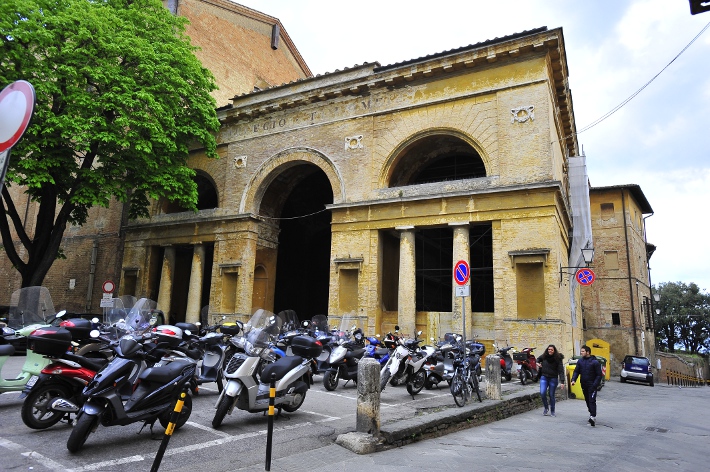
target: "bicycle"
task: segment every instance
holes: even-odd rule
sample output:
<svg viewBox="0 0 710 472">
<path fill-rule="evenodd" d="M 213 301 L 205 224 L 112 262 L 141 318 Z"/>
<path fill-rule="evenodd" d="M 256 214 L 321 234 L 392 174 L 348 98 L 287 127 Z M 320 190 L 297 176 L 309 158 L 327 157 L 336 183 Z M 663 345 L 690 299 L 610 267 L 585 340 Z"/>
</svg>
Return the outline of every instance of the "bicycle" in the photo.
<svg viewBox="0 0 710 472">
<path fill-rule="evenodd" d="M 464 357 L 460 355 L 455 358 L 454 363 L 454 373 L 451 382 L 450 389 L 457 407 L 463 407 L 468 400 L 475 392 L 479 402 L 482 402 L 479 385 L 479 380 L 476 371 L 476 366 L 481 363 L 479 354 L 469 354 Z"/>
</svg>

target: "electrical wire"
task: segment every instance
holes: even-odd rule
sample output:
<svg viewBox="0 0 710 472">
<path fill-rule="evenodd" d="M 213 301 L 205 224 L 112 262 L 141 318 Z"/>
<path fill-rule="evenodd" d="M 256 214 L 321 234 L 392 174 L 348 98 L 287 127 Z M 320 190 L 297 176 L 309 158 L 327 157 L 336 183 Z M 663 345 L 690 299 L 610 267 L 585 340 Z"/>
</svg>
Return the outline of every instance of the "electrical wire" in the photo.
<svg viewBox="0 0 710 472">
<path fill-rule="evenodd" d="M 293 220 L 297 219 L 306 218 L 329 210 L 326 208 L 322 209 L 313 213 L 299 216 L 291 217 L 287 217 L 279 218 L 266 216 L 257 214 L 256 217 L 272 220 Z"/>
<path fill-rule="evenodd" d="M 590 129 L 610 117 L 634 98 L 649 85 L 689 48 L 710 26 L 710 21 L 667 65 L 639 89 L 621 103 L 605 114 L 580 130 L 575 133 L 570 134 L 560 139 L 559 141 L 564 140 L 573 136 L 578 135 Z"/>
</svg>

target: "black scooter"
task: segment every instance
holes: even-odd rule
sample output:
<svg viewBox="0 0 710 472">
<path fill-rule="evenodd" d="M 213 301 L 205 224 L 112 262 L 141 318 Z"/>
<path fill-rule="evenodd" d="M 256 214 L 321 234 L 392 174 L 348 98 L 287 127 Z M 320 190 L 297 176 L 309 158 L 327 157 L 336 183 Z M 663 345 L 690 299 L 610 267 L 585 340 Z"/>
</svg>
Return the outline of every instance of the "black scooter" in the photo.
<svg viewBox="0 0 710 472">
<path fill-rule="evenodd" d="M 512 377 L 513 367 L 514 363 L 509 351 L 515 348 L 512 346 L 503 348 L 497 349 L 497 352 L 500 357 L 501 374 L 501 378 L 505 378 L 506 381 L 510 381 Z M 494 347 L 498 347 L 494 345 Z"/>
<path fill-rule="evenodd" d="M 84 389 L 83 394 L 86 399 L 77 416 L 75 424 L 67 441 L 67 449 L 73 453 L 78 452 L 83 446 L 91 432 L 95 431 L 99 424 L 106 426 L 121 425 L 142 422 L 152 427 L 157 419 L 164 428 L 169 424 L 172 410 L 181 392 L 189 392 L 190 382 L 195 376 L 197 361 L 181 351 L 177 344 L 183 341 L 181 329 L 173 326 L 159 326 L 157 335 L 139 335 L 123 337 L 116 347 L 116 356 L 94 378 Z M 189 393 L 185 398 L 180 415 L 175 425 L 176 430 L 186 423 L 191 413 L 192 401 Z M 52 406 L 55 410 L 77 408 L 66 400 L 61 398 L 54 401 Z M 146 361 L 150 362 L 157 359 L 154 365 L 143 370 L 141 366 Z M 158 343 L 145 343 L 146 337 L 158 339 Z M 136 374 L 140 380 L 137 388 L 132 391 Z"/>
<path fill-rule="evenodd" d="M 360 359 L 364 356 L 366 351 L 363 332 L 360 328 L 356 328 L 352 334 L 353 339 L 342 343 L 333 349 L 328 359 L 329 365 L 328 369 L 323 373 L 323 383 L 326 390 L 331 391 L 336 389 L 340 379 L 357 381 L 358 366 Z"/>
</svg>

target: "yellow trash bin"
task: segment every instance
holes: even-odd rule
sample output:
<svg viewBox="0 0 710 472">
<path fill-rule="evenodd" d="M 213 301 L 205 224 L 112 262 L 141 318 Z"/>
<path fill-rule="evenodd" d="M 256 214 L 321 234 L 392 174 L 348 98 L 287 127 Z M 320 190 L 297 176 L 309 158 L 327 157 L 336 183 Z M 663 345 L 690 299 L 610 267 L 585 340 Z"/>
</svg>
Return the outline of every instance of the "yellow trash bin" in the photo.
<svg viewBox="0 0 710 472">
<path fill-rule="evenodd" d="M 573 387 L 571 381 L 576 365 L 576 359 L 574 363 L 570 362 L 567 366 L 567 379 L 568 391 L 570 398 L 584 400 L 584 395 L 581 387 L 581 383 L 579 377 Z"/>
</svg>

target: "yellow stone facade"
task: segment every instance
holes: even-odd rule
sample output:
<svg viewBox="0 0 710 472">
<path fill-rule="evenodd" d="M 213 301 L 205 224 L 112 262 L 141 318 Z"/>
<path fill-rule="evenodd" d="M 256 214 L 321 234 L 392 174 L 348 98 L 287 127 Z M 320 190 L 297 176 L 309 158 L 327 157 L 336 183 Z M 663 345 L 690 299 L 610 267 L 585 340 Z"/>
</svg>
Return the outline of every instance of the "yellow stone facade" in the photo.
<svg viewBox="0 0 710 472">
<path fill-rule="evenodd" d="M 388 66 L 372 63 L 235 97 L 230 106 L 220 109 L 219 160 L 208 159 L 196 148 L 189 163 L 215 189 L 217 206 L 197 213 L 166 211 L 166 206 L 156 201 L 151 219 L 127 224 L 121 280 L 122 293 L 153 294 L 164 310 L 179 319 L 198 320 L 197 306 L 209 305 L 210 316 L 247 317 L 257 306 L 277 311 L 294 307 L 302 318 L 327 313 L 333 326 L 344 314 L 356 314 L 368 335 L 390 331 L 397 323 L 406 335 L 422 329 L 426 338 L 461 329 L 465 311 L 467 337 L 476 336 L 492 352 L 492 343 L 540 349 L 552 342 L 568 357 L 582 337 L 582 327 L 571 318 L 570 284 L 560 283 L 559 267 L 568 265 L 571 228 L 567 158 L 578 153 L 562 30 L 543 28 Z M 458 260 L 471 260 L 476 283 L 472 284 L 470 297 L 454 297 L 453 264 Z"/>
</svg>

